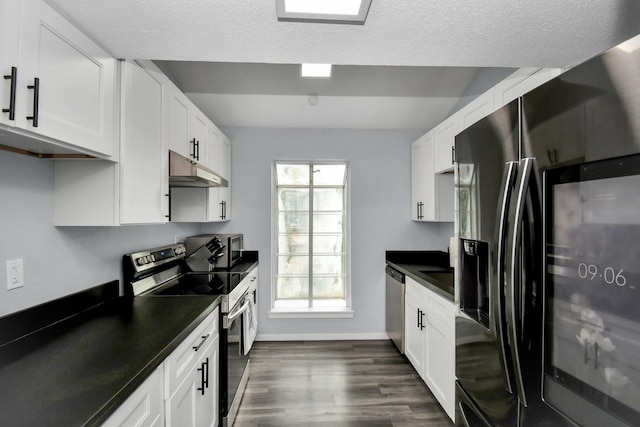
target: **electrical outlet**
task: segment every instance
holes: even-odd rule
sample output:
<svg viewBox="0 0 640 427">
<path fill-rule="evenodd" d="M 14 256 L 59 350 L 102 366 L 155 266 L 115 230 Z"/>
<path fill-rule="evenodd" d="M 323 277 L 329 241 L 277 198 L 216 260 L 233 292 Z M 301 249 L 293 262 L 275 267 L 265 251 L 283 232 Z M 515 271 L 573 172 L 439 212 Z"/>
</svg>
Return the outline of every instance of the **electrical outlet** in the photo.
<svg viewBox="0 0 640 427">
<path fill-rule="evenodd" d="M 179 235 L 175 235 L 174 238 L 174 243 L 176 244 L 181 242 L 181 239 Z"/>
<path fill-rule="evenodd" d="M 6 262 L 7 279 L 7 289 L 9 290 L 17 288 L 24 286 L 24 285 L 23 259 L 17 259 Z"/>
</svg>

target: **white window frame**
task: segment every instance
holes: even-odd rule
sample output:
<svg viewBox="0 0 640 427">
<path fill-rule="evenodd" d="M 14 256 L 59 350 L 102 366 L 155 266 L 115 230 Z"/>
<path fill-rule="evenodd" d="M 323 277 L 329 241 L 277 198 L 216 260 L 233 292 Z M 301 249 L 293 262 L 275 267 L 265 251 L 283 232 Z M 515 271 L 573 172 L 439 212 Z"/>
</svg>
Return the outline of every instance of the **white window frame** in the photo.
<svg viewBox="0 0 640 427">
<path fill-rule="evenodd" d="M 352 318 L 355 314 L 352 308 L 351 293 L 351 193 L 350 189 L 351 179 L 350 163 L 345 160 L 292 160 L 285 159 L 272 161 L 271 190 L 271 273 L 271 297 L 270 310 L 268 314 L 268 318 Z M 289 308 L 275 307 L 277 272 L 277 206 L 277 183 L 276 164 L 299 164 L 303 165 L 346 164 L 346 174 L 345 187 L 346 191 L 345 210 L 346 257 L 345 298 L 346 305 L 342 307 L 295 307 Z"/>
</svg>

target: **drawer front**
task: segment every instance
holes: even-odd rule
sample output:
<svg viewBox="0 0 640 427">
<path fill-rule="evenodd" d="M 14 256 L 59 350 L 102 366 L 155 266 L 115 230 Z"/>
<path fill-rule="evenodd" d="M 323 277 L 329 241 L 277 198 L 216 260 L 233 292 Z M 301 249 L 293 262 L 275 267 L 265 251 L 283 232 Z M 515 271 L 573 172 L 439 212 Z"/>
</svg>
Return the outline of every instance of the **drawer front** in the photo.
<svg viewBox="0 0 640 427">
<path fill-rule="evenodd" d="M 187 378 L 190 372 L 194 370 L 200 356 L 208 345 L 218 336 L 219 308 L 216 308 L 180 345 L 172 354 L 165 359 L 164 366 L 165 380 L 164 395 L 165 399 L 170 399 L 183 381 Z"/>
<path fill-rule="evenodd" d="M 455 321 L 455 307 L 453 303 L 438 295 L 430 292 L 426 310 L 428 316 L 440 322 L 449 329 L 453 329 Z"/>
</svg>

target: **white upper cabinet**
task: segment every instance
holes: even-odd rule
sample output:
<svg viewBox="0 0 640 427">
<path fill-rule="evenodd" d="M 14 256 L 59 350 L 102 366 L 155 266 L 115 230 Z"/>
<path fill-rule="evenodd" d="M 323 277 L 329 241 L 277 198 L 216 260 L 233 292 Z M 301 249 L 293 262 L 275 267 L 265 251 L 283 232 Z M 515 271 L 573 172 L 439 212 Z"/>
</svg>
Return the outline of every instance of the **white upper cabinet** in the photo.
<svg viewBox="0 0 640 427">
<path fill-rule="evenodd" d="M 454 115 L 441 124 L 435 129 L 436 149 L 434 165 L 434 169 L 436 173 L 451 171 L 453 170 L 454 162 L 454 155 L 455 137 L 460 131 L 460 115 Z"/>
<path fill-rule="evenodd" d="M 122 108 L 121 181 L 120 224 L 141 223 L 162 223 L 167 221 L 169 212 L 167 120 L 164 76 L 150 67 L 144 68 L 133 62 L 124 62 L 122 72 Z"/>
<path fill-rule="evenodd" d="M 168 221 L 169 210 L 167 128 L 167 107 L 168 79 L 148 61 L 140 63 L 129 61 L 121 63 L 121 120 L 120 163 L 101 160 L 82 161 L 74 160 L 58 160 L 54 166 L 54 224 L 61 226 L 86 226 L 163 223 Z"/>
<path fill-rule="evenodd" d="M 192 160 L 210 168 L 209 154 L 210 149 L 207 144 L 207 137 L 209 120 L 177 87 L 173 86 L 171 90 L 169 124 L 169 148 L 174 151 Z"/>
<path fill-rule="evenodd" d="M 421 138 L 413 142 L 411 146 L 411 195 L 412 199 L 411 208 L 411 219 L 417 221 L 428 221 L 433 220 L 435 216 L 434 205 L 433 201 L 428 201 L 429 195 L 427 188 L 433 187 L 434 176 L 433 173 L 433 161 L 434 143 L 432 134 L 428 133 Z"/>
<path fill-rule="evenodd" d="M 0 1 L 0 72 L 2 75 L 0 82 L 0 108 L 2 112 L 0 115 L 0 124 L 14 125 L 15 119 L 15 93 L 17 89 L 18 44 L 17 40 L 20 29 L 19 22 L 15 17 L 20 16 L 21 3 L 17 1 Z"/>
<path fill-rule="evenodd" d="M 453 173 L 435 173 L 435 162 L 437 150 L 437 142 L 438 132 L 433 130 L 411 144 L 411 183 L 412 189 L 411 218 L 416 221 L 443 222 L 453 222 Z"/>
<path fill-rule="evenodd" d="M 41 0 L 23 0 L 21 1 L 4 1 L 0 7 L 10 9 L 9 13 L 1 12 L 0 17 L 0 28 L 3 33 L 9 28 L 13 33 L 8 41 L 2 41 L 2 75 L 10 75 L 11 67 L 16 66 L 17 76 L 15 99 L 15 120 L 10 123 L 21 136 L 14 138 L 19 148 L 46 153 L 48 149 L 55 153 L 80 153 L 109 159 L 116 154 L 116 114 L 115 95 L 116 89 L 115 72 L 116 60 L 68 21 Z M 21 141 L 27 139 L 33 134 L 45 137 L 40 146 Z M 2 80 L 3 105 L 7 102 L 6 90 L 10 79 Z M 19 50 L 17 63 L 14 55 L 17 45 Z M 19 31 L 15 32 L 15 22 L 19 23 Z M 6 123 L 7 115 L 3 114 L 2 122 Z M 13 58 L 14 64 L 4 64 Z M 19 130 L 29 131 L 22 134 Z M 8 52 L 6 59 L 3 52 Z"/>
</svg>

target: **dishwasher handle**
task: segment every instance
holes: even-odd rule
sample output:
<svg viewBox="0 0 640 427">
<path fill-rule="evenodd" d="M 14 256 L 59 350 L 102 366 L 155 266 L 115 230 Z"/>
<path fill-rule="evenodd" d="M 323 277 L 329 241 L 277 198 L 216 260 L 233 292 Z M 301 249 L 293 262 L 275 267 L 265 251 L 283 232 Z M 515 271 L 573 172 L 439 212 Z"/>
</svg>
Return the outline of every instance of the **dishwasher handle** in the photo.
<svg viewBox="0 0 640 427">
<path fill-rule="evenodd" d="M 386 265 L 385 271 L 388 276 L 390 276 L 397 281 L 404 284 L 405 282 L 405 274 L 388 265 Z"/>
</svg>

